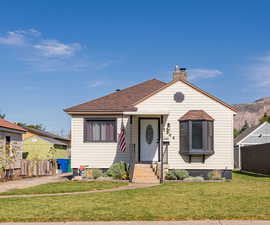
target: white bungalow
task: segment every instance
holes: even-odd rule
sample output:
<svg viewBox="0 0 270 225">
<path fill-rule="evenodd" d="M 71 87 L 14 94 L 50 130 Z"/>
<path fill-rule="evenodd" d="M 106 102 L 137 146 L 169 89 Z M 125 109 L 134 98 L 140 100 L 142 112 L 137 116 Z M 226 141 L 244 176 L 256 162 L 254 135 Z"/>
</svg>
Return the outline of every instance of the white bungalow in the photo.
<svg viewBox="0 0 270 225">
<path fill-rule="evenodd" d="M 172 82 L 166 83 L 155 79 L 149 80 L 91 101 L 64 110 L 72 117 L 71 161 L 74 174 L 83 165 L 93 168 L 109 168 L 114 162 L 125 161 L 131 164 L 132 168 L 158 166 L 162 165 L 169 169 L 187 169 L 191 175 L 206 176 L 210 170 L 220 170 L 225 178 L 231 179 L 231 172 L 233 168 L 233 118 L 236 113 L 234 108 L 208 93 L 202 90 L 187 80 L 187 74 L 184 68 L 176 67 Z M 125 152 L 120 151 L 118 143 L 118 136 L 120 132 L 122 122 L 125 126 L 127 147 Z M 133 177 L 133 181 L 143 181 L 146 177 Z"/>
</svg>

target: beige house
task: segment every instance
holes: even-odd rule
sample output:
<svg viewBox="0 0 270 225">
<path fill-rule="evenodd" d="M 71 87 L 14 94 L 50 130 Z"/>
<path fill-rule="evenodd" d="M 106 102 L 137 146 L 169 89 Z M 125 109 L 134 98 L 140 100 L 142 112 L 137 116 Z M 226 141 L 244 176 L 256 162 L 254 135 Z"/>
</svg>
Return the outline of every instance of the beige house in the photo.
<svg viewBox="0 0 270 225">
<path fill-rule="evenodd" d="M 231 179 L 231 172 L 233 168 L 233 118 L 236 113 L 234 108 L 189 82 L 185 69 L 176 67 L 172 81 L 167 83 L 155 79 L 149 80 L 91 101 L 64 110 L 72 117 L 71 127 L 72 131 L 71 150 L 72 167 L 75 173 L 82 165 L 92 168 L 109 168 L 114 162 L 125 161 L 134 168 L 151 166 L 157 168 L 163 167 L 170 169 L 187 169 L 191 175 L 206 176 L 210 170 L 220 170 L 225 178 Z M 119 148 L 119 134 L 123 123 L 125 129 L 127 148 L 123 153 Z"/>
<path fill-rule="evenodd" d="M 15 124 L 1 118 L 0 119 L 0 173 L 0 177 L 7 176 L 19 176 L 20 174 L 21 164 L 23 145 L 23 137 L 22 137 L 25 132 L 25 130 L 21 127 Z"/>
</svg>

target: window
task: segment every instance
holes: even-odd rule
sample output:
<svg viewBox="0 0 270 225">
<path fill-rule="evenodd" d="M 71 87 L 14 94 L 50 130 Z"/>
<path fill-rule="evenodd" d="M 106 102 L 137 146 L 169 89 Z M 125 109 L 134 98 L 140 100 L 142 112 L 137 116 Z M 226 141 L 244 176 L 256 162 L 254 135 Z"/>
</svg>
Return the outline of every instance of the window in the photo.
<svg viewBox="0 0 270 225">
<path fill-rule="evenodd" d="M 202 121 L 192 121 L 192 149 L 200 149 L 200 151 L 203 147 L 203 136 Z"/>
<path fill-rule="evenodd" d="M 61 150 L 66 150 L 67 148 L 67 146 L 65 145 L 58 144 L 54 144 L 54 148 L 63 149 Z"/>
<path fill-rule="evenodd" d="M 6 155 L 9 156 L 11 155 L 11 140 L 10 136 L 6 136 L 5 139 L 5 143 L 6 147 L 5 145 Z"/>
<path fill-rule="evenodd" d="M 85 120 L 84 135 L 84 141 L 87 142 L 116 142 L 116 119 L 87 119 Z"/>
<path fill-rule="evenodd" d="M 186 155 L 211 155 L 214 153 L 213 144 L 213 121 L 203 120 L 187 120 L 185 121 L 180 121 L 180 153 Z"/>
</svg>

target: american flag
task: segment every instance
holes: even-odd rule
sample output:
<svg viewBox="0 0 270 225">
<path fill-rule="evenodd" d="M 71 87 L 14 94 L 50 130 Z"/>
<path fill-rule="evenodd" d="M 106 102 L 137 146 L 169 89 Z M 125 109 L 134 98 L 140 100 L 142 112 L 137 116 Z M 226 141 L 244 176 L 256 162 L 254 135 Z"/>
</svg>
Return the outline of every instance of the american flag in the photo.
<svg viewBox="0 0 270 225">
<path fill-rule="evenodd" d="M 125 152 L 126 150 L 126 142 L 125 133 L 125 129 L 123 123 L 122 123 L 121 127 L 121 131 L 119 135 L 119 149 L 121 152 Z"/>
</svg>

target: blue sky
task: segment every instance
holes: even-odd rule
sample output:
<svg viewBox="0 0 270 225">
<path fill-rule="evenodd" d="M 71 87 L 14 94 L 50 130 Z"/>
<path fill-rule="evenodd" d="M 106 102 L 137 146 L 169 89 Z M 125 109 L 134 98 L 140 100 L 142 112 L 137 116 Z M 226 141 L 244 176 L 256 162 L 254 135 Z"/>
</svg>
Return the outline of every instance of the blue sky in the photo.
<svg viewBox="0 0 270 225">
<path fill-rule="evenodd" d="M 34 1 L 4 1 L 0 2 L 0 93 L 1 99 L 0 112 L 7 114 L 7 119 L 15 122 L 42 123 L 51 131 L 58 133 L 62 130 L 68 132 L 70 125 L 70 118 L 61 109 L 78 104 L 145 80 L 155 78 L 170 82 L 172 69 L 177 64 L 188 69 L 190 81 L 209 92 L 229 103 L 240 103 L 252 101 L 270 95 L 270 1 L 265 0 L 255 1 L 242 0 L 234 1 L 136 1 Z"/>
</svg>

